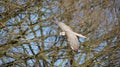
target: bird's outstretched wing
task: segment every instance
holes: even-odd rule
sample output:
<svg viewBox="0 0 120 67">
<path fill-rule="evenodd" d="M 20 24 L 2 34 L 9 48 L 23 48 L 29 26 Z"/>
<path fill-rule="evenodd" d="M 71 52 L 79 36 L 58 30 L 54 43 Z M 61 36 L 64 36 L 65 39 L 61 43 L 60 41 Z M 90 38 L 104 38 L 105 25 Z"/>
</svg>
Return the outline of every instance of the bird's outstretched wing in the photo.
<svg viewBox="0 0 120 67">
<path fill-rule="evenodd" d="M 88 38 L 86 37 L 81 34 L 75 33 L 77 32 L 71 32 L 75 35 L 83 38 Z"/>
<path fill-rule="evenodd" d="M 56 23 L 54 20 L 54 24 L 55 22 L 61 29 L 61 30 L 65 32 L 66 31 L 72 31 L 72 30 L 69 26 L 64 23 L 56 21 Z"/>
</svg>

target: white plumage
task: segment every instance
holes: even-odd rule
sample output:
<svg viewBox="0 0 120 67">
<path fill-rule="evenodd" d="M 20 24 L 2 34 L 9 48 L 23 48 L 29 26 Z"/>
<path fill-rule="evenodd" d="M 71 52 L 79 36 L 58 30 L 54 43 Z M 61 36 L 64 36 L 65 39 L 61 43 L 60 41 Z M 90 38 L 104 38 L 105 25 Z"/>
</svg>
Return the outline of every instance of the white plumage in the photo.
<svg viewBox="0 0 120 67">
<path fill-rule="evenodd" d="M 66 35 L 67 36 L 67 40 L 70 45 L 72 49 L 72 50 L 77 51 L 78 51 L 79 47 L 79 44 L 77 36 L 79 37 L 86 38 L 86 37 L 73 31 L 70 27 L 65 24 L 61 22 L 55 21 L 56 24 L 60 27 L 63 32 L 59 33 L 62 35 Z"/>
</svg>

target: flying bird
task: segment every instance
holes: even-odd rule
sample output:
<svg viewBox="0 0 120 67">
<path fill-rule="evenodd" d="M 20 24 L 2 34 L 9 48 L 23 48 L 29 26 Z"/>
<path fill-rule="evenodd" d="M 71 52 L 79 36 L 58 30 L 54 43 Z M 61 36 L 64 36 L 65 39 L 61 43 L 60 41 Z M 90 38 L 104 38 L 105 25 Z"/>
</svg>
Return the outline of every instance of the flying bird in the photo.
<svg viewBox="0 0 120 67">
<path fill-rule="evenodd" d="M 77 51 L 78 51 L 79 47 L 79 45 L 78 38 L 76 37 L 88 38 L 86 37 L 81 34 L 79 34 L 75 32 L 67 25 L 63 23 L 58 21 L 54 21 L 54 23 L 56 23 L 60 28 L 63 32 L 60 32 L 60 35 L 66 35 L 67 36 L 67 40 L 72 49 L 72 50 Z"/>
</svg>

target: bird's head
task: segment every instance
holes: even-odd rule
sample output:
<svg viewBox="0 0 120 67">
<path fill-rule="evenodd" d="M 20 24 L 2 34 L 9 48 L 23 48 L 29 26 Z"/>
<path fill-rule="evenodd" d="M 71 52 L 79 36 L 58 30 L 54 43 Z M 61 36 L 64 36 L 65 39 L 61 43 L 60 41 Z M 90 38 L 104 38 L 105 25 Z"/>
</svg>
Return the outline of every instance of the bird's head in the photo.
<svg viewBox="0 0 120 67">
<path fill-rule="evenodd" d="M 62 36 L 65 36 L 65 32 L 60 32 L 61 37 Z"/>
</svg>

